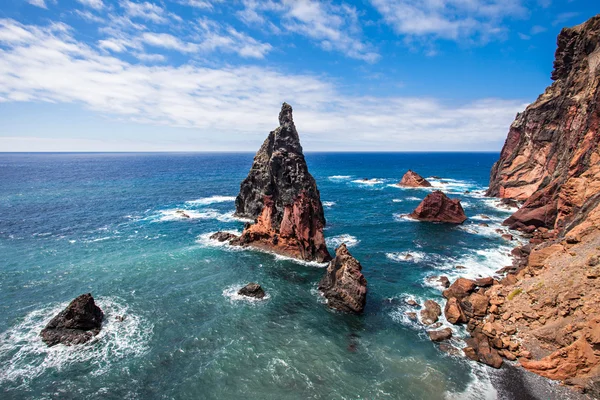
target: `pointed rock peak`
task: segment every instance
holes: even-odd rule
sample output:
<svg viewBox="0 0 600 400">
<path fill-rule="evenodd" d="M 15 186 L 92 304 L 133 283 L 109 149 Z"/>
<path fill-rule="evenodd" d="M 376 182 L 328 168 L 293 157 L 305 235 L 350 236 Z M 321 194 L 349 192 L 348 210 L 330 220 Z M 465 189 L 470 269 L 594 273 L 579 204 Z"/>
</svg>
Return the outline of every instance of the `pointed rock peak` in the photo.
<svg viewBox="0 0 600 400">
<path fill-rule="evenodd" d="M 287 103 L 283 102 L 281 110 L 279 114 L 279 120 L 280 126 L 285 126 L 291 124 L 293 124 L 293 114 L 292 116 L 293 111 L 292 106 Z"/>
<path fill-rule="evenodd" d="M 409 187 L 431 187 L 432 185 L 424 178 L 415 172 L 409 169 L 405 174 L 401 180 L 399 184 L 400 186 Z"/>
<path fill-rule="evenodd" d="M 467 218 L 461 205 L 460 200 L 448 198 L 443 192 L 436 190 L 426 196 L 424 200 L 419 205 L 409 216 L 411 218 L 423 221 L 452 223 L 457 224 L 462 224 Z"/>
</svg>

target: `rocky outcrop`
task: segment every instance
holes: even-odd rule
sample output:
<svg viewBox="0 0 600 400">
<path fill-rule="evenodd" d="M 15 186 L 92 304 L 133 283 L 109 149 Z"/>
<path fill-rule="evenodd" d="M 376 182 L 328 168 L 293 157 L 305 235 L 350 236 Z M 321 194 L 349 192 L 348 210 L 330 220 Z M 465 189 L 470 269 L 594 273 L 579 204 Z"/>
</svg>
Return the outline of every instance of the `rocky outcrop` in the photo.
<svg viewBox="0 0 600 400">
<path fill-rule="evenodd" d="M 576 27 L 563 29 L 558 37 L 552 77 L 554 81 L 538 99 L 519 114 L 511 126 L 499 160 L 493 167 L 488 195 L 525 201 L 522 207 L 505 222 L 512 227 L 528 231 L 541 227 L 566 232 L 578 225 L 592 214 L 592 219 L 600 222 L 600 90 L 600 15 Z"/>
<path fill-rule="evenodd" d="M 450 328 L 443 328 L 445 329 L 428 331 L 428 335 L 431 341 L 435 342 L 439 342 L 443 341 L 448 340 L 452 337 L 452 329 Z"/>
<path fill-rule="evenodd" d="M 271 132 L 257 153 L 247 178 L 241 183 L 240 192 L 236 199 L 236 216 L 255 220 L 255 222 L 246 226 L 241 236 L 231 244 L 256 247 L 303 260 L 325 262 L 331 259 L 325 243 L 323 232 L 326 222 L 320 197 L 315 180 L 309 172 L 292 115 L 292 107 L 284 102 L 279 117 L 280 127 Z"/>
<path fill-rule="evenodd" d="M 327 300 L 328 306 L 341 311 L 353 313 L 362 313 L 365 307 L 367 290 L 367 282 L 361 271 L 363 266 L 350 254 L 345 244 L 341 244 L 336 250 L 335 258 L 330 262 L 325 275 L 319 283 L 319 289 Z"/>
<path fill-rule="evenodd" d="M 104 315 L 102 311 L 95 303 L 90 293 L 81 295 L 76 298 L 62 311 L 53 318 L 40 333 L 43 341 L 49 346 L 53 346 L 58 344 L 73 345 L 85 343 L 89 341 L 100 332 Z"/>
<path fill-rule="evenodd" d="M 210 238 L 211 240 L 215 240 L 219 242 L 225 242 L 233 240 L 239 238 L 234 234 L 229 232 L 225 232 L 221 231 L 222 232 L 217 232 L 211 235 Z"/>
<path fill-rule="evenodd" d="M 265 297 L 265 293 L 263 289 L 259 284 L 255 283 L 250 283 L 238 290 L 238 295 L 241 295 L 254 298 L 261 299 Z"/>
<path fill-rule="evenodd" d="M 418 174 L 411 170 L 408 170 L 402 178 L 398 185 L 404 187 L 431 187 L 432 185 L 424 178 Z"/>
<path fill-rule="evenodd" d="M 412 218 L 423 221 L 436 222 L 441 222 L 457 224 L 462 224 L 467 218 L 461 205 L 459 199 L 450 199 L 442 191 L 434 191 L 425 197 L 425 198 L 413 212 L 408 216 Z"/>
<path fill-rule="evenodd" d="M 421 315 L 421 320 L 424 325 L 431 325 L 437 322 L 441 313 L 441 308 L 439 304 L 432 300 L 427 300 L 424 302 L 424 306 L 420 313 Z"/>
</svg>

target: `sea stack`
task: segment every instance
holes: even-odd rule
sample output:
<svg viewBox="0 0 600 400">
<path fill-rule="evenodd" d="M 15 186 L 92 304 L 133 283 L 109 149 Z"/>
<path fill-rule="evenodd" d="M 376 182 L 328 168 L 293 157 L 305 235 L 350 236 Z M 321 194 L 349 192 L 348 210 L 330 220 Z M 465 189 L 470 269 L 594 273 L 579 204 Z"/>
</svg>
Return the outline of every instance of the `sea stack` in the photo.
<svg viewBox="0 0 600 400">
<path fill-rule="evenodd" d="M 404 187 L 411 187 L 415 188 L 422 187 L 432 187 L 431 183 L 421 176 L 412 170 L 408 170 L 402 178 L 398 185 Z"/>
<path fill-rule="evenodd" d="M 240 192 L 236 199 L 236 216 L 255 220 L 254 224 L 248 224 L 239 238 L 233 240 L 232 244 L 255 247 L 302 260 L 321 262 L 332 260 L 325 243 L 323 232 L 326 222 L 319 192 L 315 180 L 309 172 L 292 115 L 292 108 L 288 103 L 283 103 L 279 117 L 279 127 L 271 132 L 255 156 L 253 164 L 247 177 L 241 184 Z"/>
<path fill-rule="evenodd" d="M 434 191 L 426 196 L 424 200 L 419 205 L 408 217 L 422 221 L 451 223 L 456 224 L 462 224 L 467 218 L 461 205 L 459 199 L 450 199 L 442 191 Z"/>
<path fill-rule="evenodd" d="M 100 332 L 104 315 L 101 309 L 95 303 L 90 293 L 81 295 L 76 298 L 62 311 L 53 318 L 40 333 L 43 341 L 49 346 L 53 346 L 60 343 L 67 345 L 73 345 L 85 343 L 89 341 Z"/>
<path fill-rule="evenodd" d="M 362 266 L 350 253 L 345 244 L 341 244 L 336 250 L 336 257 L 330 262 L 325 275 L 319 284 L 319 288 L 327 300 L 329 307 L 340 311 L 359 314 L 363 312 L 366 302 L 367 282 L 362 273 Z"/>
<path fill-rule="evenodd" d="M 600 16 L 595 16 L 583 24 L 570 28 L 563 28 L 558 37 L 551 86 L 521 113 L 512 124 L 499 159 L 492 169 L 488 196 L 507 198 L 526 201 L 515 214 L 504 222 L 512 228 L 530 231 L 538 227 L 562 230 L 579 222 L 575 220 L 594 211 L 597 215 L 600 202 L 600 94 L 598 90 L 600 83 Z"/>
</svg>

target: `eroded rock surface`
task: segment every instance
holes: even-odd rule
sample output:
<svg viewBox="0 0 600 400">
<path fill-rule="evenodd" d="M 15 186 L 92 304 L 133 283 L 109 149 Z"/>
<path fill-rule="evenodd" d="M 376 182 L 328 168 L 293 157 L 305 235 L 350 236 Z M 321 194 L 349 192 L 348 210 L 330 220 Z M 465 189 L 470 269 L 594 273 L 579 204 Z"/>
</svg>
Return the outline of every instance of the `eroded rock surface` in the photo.
<svg viewBox="0 0 600 400">
<path fill-rule="evenodd" d="M 284 102 L 279 117 L 280 127 L 271 132 L 257 153 L 247 178 L 241 183 L 240 192 L 236 199 L 236 216 L 256 220 L 253 224 L 247 225 L 239 239 L 232 240 L 232 244 L 256 247 L 303 260 L 325 262 L 331 259 L 325 243 L 323 232 L 326 222 L 318 189 L 315 181 L 308 169 L 293 120 L 291 106 Z"/>
<path fill-rule="evenodd" d="M 467 218 L 461 205 L 459 199 L 450 199 L 442 191 L 434 191 L 426 196 L 424 200 L 419 205 L 409 216 L 412 218 L 423 221 L 436 222 L 441 222 L 457 224 L 462 224 Z"/>
<path fill-rule="evenodd" d="M 600 62 L 600 15 L 576 27 L 563 29 L 558 37 L 552 76 L 553 84 L 518 116 L 511 126 L 499 160 L 493 167 L 488 195 L 525 201 L 524 205 L 505 222 L 512 227 L 522 229 L 541 227 L 563 230 L 578 220 L 586 219 L 588 214 L 594 213 L 596 221 L 600 221 L 600 112 L 599 108 Z"/>
<path fill-rule="evenodd" d="M 319 288 L 327 300 L 328 306 L 341 311 L 353 313 L 362 313 L 366 304 L 367 282 L 361 271 L 363 267 L 349 252 L 345 244 L 341 244 L 336 250 L 336 256 L 330 262 L 325 275 L 319 283 Z"/>
<path fill-rule="evenodd" d="M 250 283 L 245 286 L 241 288 L 238 292 L 239 295 L 261 299 L 265 297 L 265 293 L 263 289 L 259 284 L 255 283 Z"/>
<path fill-rule="evenodd" d="M 58 344 L 73 345 L 85 343 L 89 341 L 100 332 L 104 315 L 101 309 L 95 303 L 90 293 L 81 295 L 76 298 L 62 311 L 53 318 L 40 333 L 43 341 L 49 346 L 53 346 Z"/>
<path fill-rule="evenodd" d="M 412 170 L 408 170 L 402 178 L 398 185 L 404 187 L 432 187 L 431 183 L 421 176 Z"/>
</svg>

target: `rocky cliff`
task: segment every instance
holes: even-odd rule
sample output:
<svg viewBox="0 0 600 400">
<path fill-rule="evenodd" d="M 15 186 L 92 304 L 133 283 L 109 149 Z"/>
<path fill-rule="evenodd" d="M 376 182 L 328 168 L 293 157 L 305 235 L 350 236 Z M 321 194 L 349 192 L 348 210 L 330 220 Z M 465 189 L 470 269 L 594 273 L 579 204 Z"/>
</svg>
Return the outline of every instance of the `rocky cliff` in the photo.
<svg viewBox="0 0 600 400">
<path fill-rule="evenodd" d="M 563 29 L 558 37 L 552 78 L 554 82 L 523 112 L 519 114 L 511 126 L 499 160 L 493 167 L 488 195 L 524 201 L 523 207 L 505 222 L 512 227 L 530 231 L 537 227 L 555 228 L 562 232 L 570 230 L 581 221 L 581 217 L 590 214 L 598 215 L 600 200 L 600 131 L 599 87 L 600 78 L 600 16 L 596 16 L 579 26 Z"/>
<path fill-rule="evenodd" d="M 326 222 L 319 192 L 315 180 L 309 172 L 293 119 L 291 106 L 284 102 L 279 116 L 280 127 L 271 132 L 255 156 L 253 164 L 247 177 L 241 184 L 240 192 L 236 199 L 236 216 L 253 219 L 256 223 L 247 225 L 239 239 L 234 239 L 233 244 L 252 246 L 264 249 L 303 260 L 322 262 L 330 261 L 331 257 L 326 247 L 323 232 Z"/>
<path fill-rule="evenodd" d="M 468 321 L 468 327 L 474 339 L 481 339 L 464 350 L 468 356 L 486 362 L 477 352 L 481 341 L 496 349 L 498 354 L 510 360 L 518 359 L 524 368 L 541 375 L 576 387 L 596 397 L 600 397 L 600 187 L 600 113 L 599 107 L 600 66 L 600 16 L 596 16 L 579 26 L 563 29 L 558 37 L 552 78 L 555 82 L 513 122 L 510 128 L 500 159 L 493 167 L 488 195 L 523 201 L 521 208 L 504 223 L 525 232 L 530 244 L 514 250 L 515 260 L 513 266 L 502 269 L 509 272 L 502 281 L 481 292 L 489 301 L 484 316 L 463 319 L 464 303 L 447 303 L 447 318 L 458 323 Z"/>
<path fill-rule="evenodd" d="M 319 284 L 319 289 L 327 299 L 329 307 L 342 311 L 359 314 L 363 312 L 366 302 L 367 282 L 362 273 L 362 266 L 349 252 L 345 244 L 341 244 L 336 250 L 336 256 L 330 263 L 324 276 Z"/>
</svg>

